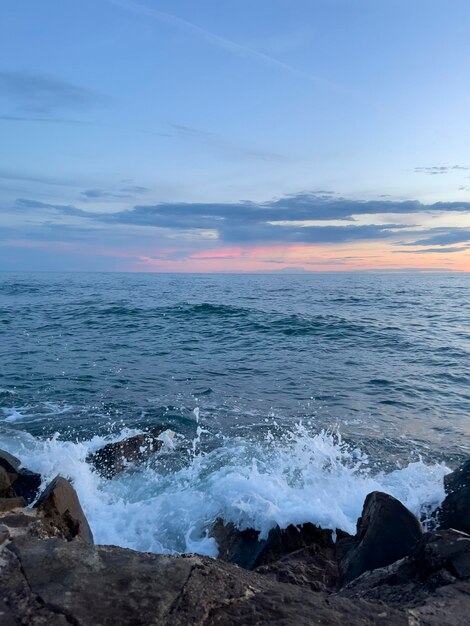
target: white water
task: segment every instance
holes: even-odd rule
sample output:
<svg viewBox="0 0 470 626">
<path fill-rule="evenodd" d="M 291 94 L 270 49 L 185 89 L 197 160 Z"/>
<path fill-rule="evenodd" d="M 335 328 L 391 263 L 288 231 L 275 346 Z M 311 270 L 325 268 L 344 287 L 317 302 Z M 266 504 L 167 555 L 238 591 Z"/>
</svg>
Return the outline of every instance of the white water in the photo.
<svg viewBox="0 0 470 626">
<path fill-rule="evenodd" d="M 168 440 L 157 464 L 126 473 L 109 481 L 100 478 L 85 461 L 87 454 L 111 439 L 96 437 L 86 442 L 61 441 L 58 436 L 41 441 L 25 433 L 17 433 L 15 437 L 2 442 L 2 446 L 20 458 L 27 467 L 42 474 L 46 483 L 59 473 L 72 479 L 92 528 L 96 543 L 117 545 L 150 552 L 195 552 L 217 556 L 217 546 L 205 530 L 218 515 L 242 528 L 255 527 L 264 536 L 277 524 L 282 527 L 309 521 L 326 528 L 339 528 L 353 534 L 366 495 L 375 490 L 384 491 L 396 497 L 418 516 L 424 508 L 435 508 L 444 497 L 443 476 L 450 470 L 443 465 L 426 465 L 420 460 L 388 473 L 373 473 L 368 466 L 368 459 L 358 450 L 352 450 L 330 433 L 310 434 L 300 425 L 280 441 L 270 437 L 260 443 L 220 438 L 220 446 L 205 454 L 200 451 L 199 442 L 205 431 L 198 430 L 197 441 L 186 441 L 177 437 L 174 451 L 172 440 Z M 120 439 L 138 432 L 126 430 L 121 433 Z"/>
</svg>

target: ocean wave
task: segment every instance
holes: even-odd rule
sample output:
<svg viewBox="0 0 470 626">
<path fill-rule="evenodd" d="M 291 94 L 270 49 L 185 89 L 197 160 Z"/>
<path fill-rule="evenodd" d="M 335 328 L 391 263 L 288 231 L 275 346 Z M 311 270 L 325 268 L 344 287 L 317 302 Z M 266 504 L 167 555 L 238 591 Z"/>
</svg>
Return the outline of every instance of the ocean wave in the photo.
<svg viewBox="0 0 470 626">
<path fill-rule="evenodd" d="M 48 439 L 37 439 L 24 432 L 4 439 L 7 449 L 21 458 L 26 466 L 42 474 L 45 483 L 59 473 L 73 480 L 97 543 L 110 544 L 157 553 L 195 552 L 217 556 L 217 545 L 208 535 L 208 529 L 217 516 L 233 522 L 240 528 L 256 527 L 264 537 L 275 526 L 312 522 L 323 527 L 353 532 L 366 495 L 377 489 L 398 498 L 417 515 L 436 507 L 444 497 L 443 477 L 449 470 L 443 464 L 427 465 L 418 459 L 401 468 L 387 472 L 375 471 L 366 455 L 343 442 L 340 437 L 329 432 L 309 433 L 301 424 L 278 439 L 269 433 L 264 440 L 256 442 L 240 438 L 218 437 L 218 444 L 205 453 L 199 445 L 206 434 L 200 427 L 193 441 L 178 436 L 176 449 L 166 448 L 158 460 L 109 480 L 102 479 L 86 461 L 87 455 L 111 439 L 96 436 L 83 442 L 61 440 L 58 435 Z M 125 429 L 114 441 L 138 432 Z"/>
</svg>

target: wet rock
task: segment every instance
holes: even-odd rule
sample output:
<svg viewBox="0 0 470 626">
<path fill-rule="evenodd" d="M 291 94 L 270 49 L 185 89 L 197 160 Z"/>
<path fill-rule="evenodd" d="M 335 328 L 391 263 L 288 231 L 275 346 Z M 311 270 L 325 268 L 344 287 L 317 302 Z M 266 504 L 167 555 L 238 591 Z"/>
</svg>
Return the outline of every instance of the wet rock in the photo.
<svg viewBox="0 0 470 626">
<path fill-rule="evenodd" d="M 366 497 L 361 517 L 357 521 L 357 531 L 354 538 L 343 538 L 338 541 L 339 566 L 343 583 L 349 582 L 356 578 L 366 571 L 384 567 L 410 554 L 422 535 L 422 529 L 418 519 L 401 503 L 390 495 L 379 492 L 373 492 Z"/>
<path fill-rule="evenodd" d="M 277 582 L 227 563 L 196 555 L 176 556 L 147 554 L 110 546 L 95 546 L 56 539 L 38 540 L 23 538 L 8 544 L 4 551 L 6 565 L 0 569 L 0 584 L 4 600 L 14 619 L 25 626 L 44 624 L 64 624 L 112 626 L 144 626 L 148 625 L 175 626 L 230 626 L 251 625 L 306 626 L 311 624 L 365 626 L 409 626 L 408 617 L 403 611 L 361 599 L 352 600 L 319 593 Z"/>
<path fill-rule="evenodd" d="M 163 441 L 158 437 L 165 431 L 161 428 L 155 428 L 148 432 L 131 437 L 118 442 L 109 443 L 87 457 L 87 462 L 93 465 L 101 475 L 107 478 L 111 478 L 117 474 L 124 471 L 129 464 L 137 462 L 144 462 L 163 447 Z M 174 435 L 169 430 L 170 436 Z"/>
<path fill-rule="evenodd" d="M 282 530 L 278 527 L 271 530 L 266 540 L 259 540 L 259 532 L 253 529 L 239 530 L 231 523 L 226 524 L 220 519 L 213 525 L 212 534 L 219 546 L 219 559 L 236 564 L 246 569 L 252 570 L 278 581 L 306 587 L 312 590 L 321 591 L 333 590 L 338 586 L 339 573 L 335 553 L 336 549 L 332 539 L 332 531 L 319 528 L 309 522 L 298 527 L 292 525 Z"/>
<path fill-rule="evenodd" d="M 29 503 L 35 499 L 39 490 L 41 483 L 41 476 L 22 467 L 20 462 L 17 458 L 5 451 L 0 450 L 0 469 L 3 470 L 0 477 L 0 484 L 6 485 L 8 480 L 9 484 L 6 488 L 6 492 L 1 495 L 8 497 L 23 497 Z"/>
<path fill-rule="evenodd" d="M 232 522 L 226 523 L 219 517 L 214 524 L 211 531 L 211 535 L 217 542 L 219 550 L 218 557 L 220 560 L 236 564 L 246 569 L 253 569 L 255 561 L 266 543 L 259 540 L 259 531 L 252 529 L 239 530 Z"/>
<path fill-rule="evenodd" d="M 38 500 L 35 507 L 51 530 L 51 534 L 62 537 L 68 540 L 79 539 L 89 543 L 93 543 L 93 536 L 87 520 L 82 508 L 75 490 L 69 481 L 58 475 L 47 487 Z"/>
<path fill-rule="evenodd" d="M 438 515 L 439 526 L 444 529 L 453 528 L 466 533 L 470 533 L 470 459 L 453 472 L 444 478 L 445 489 L 448 494 L 441 506 Z"/>
</svg>

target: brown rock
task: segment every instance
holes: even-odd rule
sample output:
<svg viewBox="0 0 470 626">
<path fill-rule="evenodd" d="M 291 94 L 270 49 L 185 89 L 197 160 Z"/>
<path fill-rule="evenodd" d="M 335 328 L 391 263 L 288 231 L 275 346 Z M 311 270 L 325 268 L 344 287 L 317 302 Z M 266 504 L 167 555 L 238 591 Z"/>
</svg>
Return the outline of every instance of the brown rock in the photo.
<svg viewBox="0 0 470 626">
<path fill-rule="evenodd" d="M 158 437 L 164 430 L 157 428 L 149 432 L 131 437 L 119 442 L 110 443 L 101 448 L 93 454 L 88 455 L 87 462 L 93 465 L 101 475 L 107 478 L 111 478 L 117 474 L 124 471 L 129 464 L 136 462 L 141 462 L 145 461 L 162 447 L 163 443 Z"/>
<path fill-rule="evenodd" d="M 288 554 L 272 563 L 256 568 L 255 572 L 271 577 L 280 582 L 306 587 L 314 591 L 332 591 L 337 588 L 339 580 L 339 572 L 334 549 L 314 544 Z"/>
<path fill-rule="evenodd" d="M 23 538 L 10 543 L 5 549 L 7 565 L 0 569 L 0 584 L 5 601 L 15 620 L 25 626 L 71 623 L 81 626 L 97 625 L 104 626 L 256 626 L 310 626 L 314 624 L 350 626 L 410 626 L 405 612 L 380 604 L 323 594 L 277 582 L 227 563 L 196 555 L 176 556 L 146 554 L 111 546 L 95 546 L 57 539 L 37 540 Z"/>
<path fill-rule="evenodd" d="M 57 535 L 69 540 L 77 538 L 89 543 L 93 543 L 93 536 L 87 520 L 82 508 L 75 490 L 69 481 L 58 475 L 48 486 L 38 499 L 35 507 L 42 515 L 45 521 L 52 527 L 57 530 Z"/>
<path fill-rule="evenodd" d="M 0 513 L 4 513 L 15 509 L 16 508 L 21 508 L 26 506 L 27 504 L 26 500 L 22 497 L 8 497 L 6 498 L 0 498 Z"/>
<path fill-rule="evenodd" d="M 0 466 L 0 497 L 8 497 L 11 492 L 11 477 L 4 468 L 5 467 Z"/>
</svg>

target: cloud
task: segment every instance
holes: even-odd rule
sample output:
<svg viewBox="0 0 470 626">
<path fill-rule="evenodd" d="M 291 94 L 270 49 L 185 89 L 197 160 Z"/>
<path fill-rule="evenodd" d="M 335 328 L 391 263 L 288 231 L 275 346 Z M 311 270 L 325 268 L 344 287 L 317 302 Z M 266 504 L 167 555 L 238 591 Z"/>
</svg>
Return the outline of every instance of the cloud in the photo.
<svg viewBox="0 0 470 626">
<path fill-rule="evenodd" d="M 110 4 L 142 16 L 151 18 L 178 28 L 202 38 L 209 43 L 218 47 L 236 56 L 256 61 L 280 70 L 286 73 L 308 80 L 319 86 L 349 97 L 358 95 L 351 90 L 343 86 L 319 76 L 298 69 L 270 55 L 261 52 L 249 46 L 240 44 L 212 32 L 178 16 L 128 0 L 105 0 Z"/>
<path fill-rule="evenodd" d="M 87 89 L 73 84 L 51 75 L 21 71 L 0 71 L 0 94 L 3 99 L 13 103 L 18 110 L 26 112 L 44 115 L 63 110 L 81 110 L 89 107 L 101 101 L 102 97 Z M 3 119 L 10 118 L 10 121 L 25 121 L 27 117 L 14 115 L 10 116 L 6 115 Z M 48 117 L 46 121 L 52 121 Z"/>
<path fill-rule="evenodd" d="M 218 153 L 222 153 L 226 156 L 232 157 L 255 158 L 265 161 L 278 162 L 284 162 L 289 159 L 275 152 L 269 152 L 235 144 L 224 139 L 210 132 L 184 125 L 171 123 L 169 125 L 173 132 L 165 136 L 178 138 L 191 141 L 195 141 L 217 151 Z"/>
<path fill-rule="evenodd" d="M 167 232 L 169 237 L 183 237 L 197 239 L 199 234 L 201 238 L 216 238 L 229 244 L 265 242 L 294 243 L 319 243 L 334 244 L 365 240 L 395 240 L 399 236 L 404 241 L 396 245 L 412 246 L 427 245 L 433 246 L 458 243 L 470 240 L 470 231 L 463 228 L 433 228 L 424 230 L 418 235 L 404 216 L 402 225 L 395 219 L 387 220 L 387 214 L 415 215 L 418 224 L 420 214 L 452 212 L 470 213 L 470 203 L 435 203 L 427 206 L 417 201 L 394 201 L 388 200 L 366 201 L 352 200 L 332 195 L 318 195 L 305 192 L 262 203 L 255 203 L 247 201 L 236 203 L 165 203 L 141 205 L 115 212 L 90 211 L 70 205 L 49 203 L 28 199 L 18 199 L 15 206 L 24 211 L 41 209 L 62 216 L 72 217 L 110 229 L 114 227 L 135 227 L 141 231 L 156 229 Z M 123 198 L 126 194 L 123 187 L 117 193 L 99 189 L 89 189 L 82 192 L 85 199 Z M 381 215 L 380 219 L 370 224 L 357 221 L 361 215 Z M 415 240 L 411 244 L 406 240 L 411 237 Z"/>
<path fill-rule="evenodd" d="M 82 120 L 63 118 L 44 117 L 44 116 L 39 117 L 33 116 L 4 115 L 3 115 L 0 115 L 0 121 L 11 122 L 27 122 L 53 124 L 76 125 L 86 125 L 91 123 Z"/>
<path fill-rule="evenodd" d="M 415 167 L 414 170 L 415 173 L 423 173 L 431 175 L 441 175 L 450 173 L 453 171 L 466 171 L 470 170 L 470 166 L 452 165 L 454 166 L 441 166 L 419 167 Z"/>
<path fill-rule="evenodd" d="M 410 242 L 402 243 L 403 246 L 443 246 L 456 244 L 470 241 L 470 229 L 462 228 L 449 228 L 445 229 L 431 229 L 426 232 L 427 236 L 422 239 L 420 239 Z"/>
<path fill-rule="evenodd" d="M 82 191 L 80 195 L 82 200 L 97 200 L 120 199 L 130 199 L 136 196 L 147 193 L 150 189 L 143 186 L 131 186 L 127 187 L 124 187 L 116 191 L 111 191 L 103 189 L 89 189 Z"/>
<path fill-rule="evenodd" d="M 394 250 L 393 253 L 404 254 L 418 254 L 451 253 L 455 253 L 464 251 L 470 249 L 470 245 L 465 246 L 457 246 L 455 247 L 445 246 L 434 248 L 428 248 L 416 250 Z"/>
</svg>

